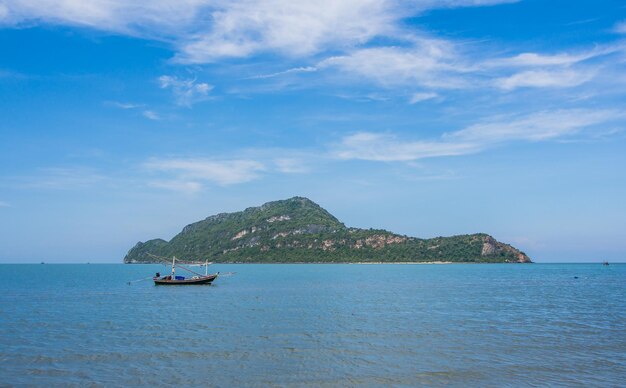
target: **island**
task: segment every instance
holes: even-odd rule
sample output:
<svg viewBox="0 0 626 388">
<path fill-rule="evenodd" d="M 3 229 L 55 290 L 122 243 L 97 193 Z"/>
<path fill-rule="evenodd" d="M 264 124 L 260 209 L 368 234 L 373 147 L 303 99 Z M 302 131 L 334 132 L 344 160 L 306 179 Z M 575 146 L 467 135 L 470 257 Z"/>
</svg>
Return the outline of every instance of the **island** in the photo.
<svg viewBox="0 0 626 388">
<path fill-rule="evenodd" d="M 138 243 L 125 255 L 124 263 L 154 263 L 160 261 L 153 256 L 170 257 L 175 256 L 181 260 L 202 262 L 206 260 L 218 263 L 413 263 L 436 262 L 493 263 L 532 263 L 526 254 L 507 244 L 498 241 L 489 235 L 482 233 L 425 239 L 396 234 L 385 230 L 347 227 L 334 216 L 314 202 L 304 197 L 294 197 L 289 199 L 270 202 L 238 212 L 217 214 L 186 226 L 168 242 L 160 238 Z"/>
</svg>

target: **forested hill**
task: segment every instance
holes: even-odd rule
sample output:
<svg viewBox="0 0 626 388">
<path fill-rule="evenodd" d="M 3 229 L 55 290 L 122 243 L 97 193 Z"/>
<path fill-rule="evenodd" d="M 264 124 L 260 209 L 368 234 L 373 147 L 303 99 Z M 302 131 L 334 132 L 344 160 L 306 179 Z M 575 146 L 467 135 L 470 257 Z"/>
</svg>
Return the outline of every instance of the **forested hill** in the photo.
<svg viewBox="0 0 626 388">
<path fill-rule="evenodd" d="M 415 262 L 447 261 L 454 262 L 528 263 L 532 261 L 524 253 L 509 245 L 497 241 L 492 237 L 484 233 L 424 239 L 395 234 L 385 230 L 349 228 L 323 208 L 307 198 L 295 197 L 290 199 L 271 202 L 239 212 L 218 214 L 187 226 L 177 235 L 169 241 L 157 239 L 137 243 L 124 258 L 124 263 L 149 263 L 157 261 L 148 254 L 167 257 L 175 256 L 184 261 L 208 261 L 224 263 L 270 263 Z"/>
</svg>

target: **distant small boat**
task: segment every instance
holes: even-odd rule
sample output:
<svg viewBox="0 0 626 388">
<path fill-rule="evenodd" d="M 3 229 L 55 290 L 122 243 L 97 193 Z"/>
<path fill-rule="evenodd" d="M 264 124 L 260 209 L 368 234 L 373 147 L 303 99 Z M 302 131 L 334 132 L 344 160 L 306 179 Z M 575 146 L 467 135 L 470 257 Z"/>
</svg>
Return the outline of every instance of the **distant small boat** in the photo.
<svg viewBox="0 0 626 388">
<path fill-rule="evenodd" d="M 601 264 L 604 266 L 609 266 L 609 265 L 608 261 L 605 261 Z"/>
<path fill-rule="evenodd" d="M 177 265 L 175 256 L 172 261 L 172 270 L 170 275 L 162 276 L 158 271 L 153 279 L 155 285 L 182 285 L 205 284 L 211 284 L 219 275 L 219 273 L 212 274 L 208 274 L 208 267 L 210 263 L 207 261 L 200 266 L 205 266 L 205 275 L 196 272 L 182 265 L 178 264 L 179 267 L 189 272 L 194 274 L 194 276 L 188 277 L 182 276 L 178 276 L 175 274 Z"/>
</svg>

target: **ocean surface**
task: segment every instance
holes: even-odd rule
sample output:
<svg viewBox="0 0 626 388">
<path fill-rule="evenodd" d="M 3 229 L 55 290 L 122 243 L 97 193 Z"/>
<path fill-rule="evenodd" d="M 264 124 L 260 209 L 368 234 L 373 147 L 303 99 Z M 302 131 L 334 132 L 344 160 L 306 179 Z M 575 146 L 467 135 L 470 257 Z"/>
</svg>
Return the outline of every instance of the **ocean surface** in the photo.
<svg viewBox="0 0 626 388">
<path fill-rule="evenodd" d="M 165 269 L 162 265 L 82 265 L 0 265 L 0 386 L 71 385 L 135 386 L 139 385 L 276 386 L 434 385 L 465 386 L 624 386 L 626 382 L 626 264 L 447 265 L 212 265 L 212 271 L 237 272 L 206 286 L 155 286 L 149 281 L 126 284 Z"/>
</svg>

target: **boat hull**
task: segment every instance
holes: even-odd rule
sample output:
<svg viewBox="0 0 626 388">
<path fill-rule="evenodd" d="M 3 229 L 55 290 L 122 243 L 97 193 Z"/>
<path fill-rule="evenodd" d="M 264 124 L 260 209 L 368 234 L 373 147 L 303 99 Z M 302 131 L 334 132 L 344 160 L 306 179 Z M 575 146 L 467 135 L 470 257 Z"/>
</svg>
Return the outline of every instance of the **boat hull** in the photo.
<svg viewBox="0 0 626 388">
<path fill-rule="evenodd" d="M 209 284 L 215 280 L 219 276 L 216 274 L 212 274 L 214 275 L 203 276 L 196 278 L 191 278 L 182 280 L 172 279 L 167 279 L 167 277 L 157 278 L 153 278 L 155 285 L 186 285 L 205 284 Z"/>
</svg>

